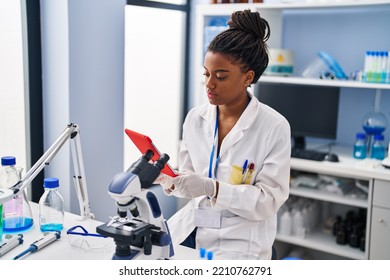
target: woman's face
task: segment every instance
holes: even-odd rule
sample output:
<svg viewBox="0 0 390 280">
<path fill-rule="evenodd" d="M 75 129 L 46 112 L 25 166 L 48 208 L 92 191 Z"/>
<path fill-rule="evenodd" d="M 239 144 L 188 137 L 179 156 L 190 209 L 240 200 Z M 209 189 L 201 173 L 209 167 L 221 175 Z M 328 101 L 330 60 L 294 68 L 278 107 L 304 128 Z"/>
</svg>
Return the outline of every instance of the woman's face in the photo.
<svg viewBox="0 0 390 280">
<path fill-rule="evenodd" d="M 247 98 L 246 92 L 248 85 L 252 82 L 254 73 L 251 70 L 245 73 L 241 72 L 240 65 L 233 64 L 225 57 L 221 53 L 207 52 L 205 57 L 204 70 L 205 82 L 207 94 L 210 104 L 217 105 L 225 105 L 236 104 L 239 100 Z"/>
</svg>

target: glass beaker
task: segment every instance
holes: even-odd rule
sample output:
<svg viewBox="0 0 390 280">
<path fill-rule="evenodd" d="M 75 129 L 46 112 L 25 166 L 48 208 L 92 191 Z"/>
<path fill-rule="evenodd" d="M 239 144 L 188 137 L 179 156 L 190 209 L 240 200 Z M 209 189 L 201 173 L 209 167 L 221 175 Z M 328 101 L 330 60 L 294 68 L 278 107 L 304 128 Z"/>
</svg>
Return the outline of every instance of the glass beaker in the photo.
<svg viewBox="0 0 390 280">
<path fill-rule="evenodd" d="M 3 206 L 4 205 L 0 204 L 0 242 L 2 241 L 3 229 L 3 217 L 2 219 L 3 215 L 2 210 Z"/>
<path fill-rule="evenodd" d="M 26 196 L 25 190 L 24 190 L 10 200 L 3 203 L 3 233 L 16 233 L 24 231 L 32 227 L 33 223 L 32 213 L 31 208 Z M 2 157 L 1 160 L 2 167 L 0 171 L 0 187 L 5 189 L 7 188 L 9 189 L 21 180 L 21 176 L 23 169 L 15 166 L 16 161 L 15 157 L 9 156 L 11 157 Z"/>
</svg>

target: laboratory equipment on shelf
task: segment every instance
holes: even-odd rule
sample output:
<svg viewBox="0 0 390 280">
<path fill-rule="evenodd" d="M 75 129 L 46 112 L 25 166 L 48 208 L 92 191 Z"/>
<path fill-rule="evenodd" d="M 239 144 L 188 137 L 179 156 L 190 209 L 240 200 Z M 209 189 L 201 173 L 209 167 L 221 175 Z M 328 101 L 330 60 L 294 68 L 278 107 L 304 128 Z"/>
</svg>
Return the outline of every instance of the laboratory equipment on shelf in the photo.
<svg viewBox="0 0 390 280">
<path fill-rule="evenodd" d="M 367 146 L 368 150 L 367 155 L 370 155 L 374 136 L 376 135 L 383 134 L 387 126 L 387 120 L 384 114 L 378 111 L 372 111 L 363 117 L 363 128 L 367 135 Z"/>
<path fill-rule="evenodd" d="M 390 83 L 390 68 L 389 57 L 390 51 L 366 51 L 365 55 L 364 64 L 364 68 L 363 79 L 365 82 L 382 83 Z"/>
<path fill-rule="evenodd" d="M 131 165 L 127 172 L 119 173 L 114 177 L 109 186 L 109 193 L 116 202 L 118 216 L 112 217 L 110 221 L 97 227 L 96 231 L 105 236 L 113 238 L 116 246 L 115 252 L 112 258 L 117 260 L 134 259 L 167 259 L 173 256 L 173 247 L 167 223 L 164 218 L 156 196 L 153 192 L 147 189 L 152 186 L 162 169 L 169 159 L 168 155 L 164 154 L 156 161 L 152 164 L 150 161 L 154 154 L 150 149 L 144 155 Z M 128 216 L 128 210 L 132 216 Z"/>
<path fill-rule="evenodd" d="M 365 159 L 366 157 L 367 150 L 366 137 L 365 133 L 358 132 L 356 135 L 356 138 L 353 149 L 353 157 L 357 159 Z"/>
<path fill-rule="evenodd" d="M 49 165 L 51 161 L 69 138 L 74 141 L 70 141 L 73 164 L 75 174 L 73 175 L 75 188 L 80 208 L 80 215 L 83 220 L 91 218 L 94 219 L 94 215 L 91 211 L 89 203 L 88 195 L 83 162 L 81 146 L 79 135 L 80 135 L 79 125 L 71 123 L 65 129 L 60 136 L 49 148 L 44 154 L 29 170 L 22 179 L 9 189 L 0 189 L 0 204 L 5 202 L 22 193 L 24 190 L 45 166 Z"/>
<path fill-rule="evenodd" d="M 384 140 L 384 135 L 380 134 L 376 134 L 375 136 L 374 134 L 374 141 L 372 145 L 371 154 L 371 158 L 382 160 L 385 158 L 386 150 L 386 148 L 383 142 Z"/>
<path fill-rule="evenodd" d="M 31 208 L 26 196 L 26 192 L 24 191 L 14 197 L 3 204 L 3 232 L 8 233 L 18 233 L 27 230 L 33 226 L 33 220 Z M 16 166 L 16 158 L 13 156 L 5 156 L 1 158 L 1 163 L 2 167 L 0 171 L 0 188 L 7 189 L 13 187 L 21 178 L 22 168 Z"/>
</svg>

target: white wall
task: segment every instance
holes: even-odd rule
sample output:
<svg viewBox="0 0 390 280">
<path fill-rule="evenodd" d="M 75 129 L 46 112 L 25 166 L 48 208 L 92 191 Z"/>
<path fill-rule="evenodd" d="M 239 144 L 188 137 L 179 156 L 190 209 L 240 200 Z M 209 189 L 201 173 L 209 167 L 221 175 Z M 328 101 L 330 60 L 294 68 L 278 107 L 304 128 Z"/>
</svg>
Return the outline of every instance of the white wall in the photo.
<svg viewBox="0 0 390 280">
<path fill-rule="evenodd" d="M 116 211 L 114 200 L 109 197 L 107 190 L 109 184 L 114 175 L 123 170 L 123 79 L 124 57 L 124 12 L 125 0 L 59 0 L 55 1 L 47 0 L 41 0 L 43 75 L 44 129 L 44 144 L 46 150 L 65 128 L 67 124 L 72 122 L 80 125 L 80 136 L 84 160 L 86 178 L 92 211 L 98 220 L 106 221 L 110 215 L 114 215 Z M 59 177 L 63 196 L 66 202 L 66 210 L 79 214 L 79 208 L 71 178 L 73 171 L 68 145 L 66 144 L 49 166 L 45 168 L 45 176 Z"/>
<path fill-rule="evenodd" d="M 363 69 L 365 50 L 388 50 L 390 46 L 390 40 L 388 28 L 390 24 L 390 7 L 377 7 L 369 7 L 365 9 L 351 8 L 344 10 L 330 10 L 326 11 L 320 10 L 303 13 L 298 13 L 291 11 L 285 14 L 284 22 L 283 47 L 294 51 L 294 58 L 297 74 L 315 58 L 317 51 L 322 50 L 330 53 L 338 62 L 347 75 L 356 70 Z M 362 123 L 365 115 L 374 110 L 375 90 L 341 88 L 337 137 L 337 143 L 352 146 L 355 139 L 356 132 L 363 132 Z M 390 140 L 390 90 L 382 90 L 380 109 L 386 117 L 389 122 L 384 134 L 387 144 Z"/>
<path fill-rule="evenodd" d="M 17 165 L 24 168 L 24 174 L 28 165 L 29 158 L 27 157 L 28 141 L 27 143 L 28 131 L 28 127 L 26 127 L 26 120 L 25 101 L 29 100 L 25 96 L 24 57 L 21 1 L 16 1 L 0 0 L 0 132 L 0 157 L 7 156 L 15 156 Z"/>
</svg>

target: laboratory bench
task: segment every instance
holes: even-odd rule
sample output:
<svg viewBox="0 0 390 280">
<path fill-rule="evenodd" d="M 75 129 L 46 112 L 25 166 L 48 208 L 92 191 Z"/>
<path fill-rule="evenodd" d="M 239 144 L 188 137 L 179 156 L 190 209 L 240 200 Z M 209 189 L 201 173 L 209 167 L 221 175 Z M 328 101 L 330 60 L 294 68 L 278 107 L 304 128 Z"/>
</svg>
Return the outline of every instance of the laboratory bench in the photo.
<svg viewBox="0 0 390 280">
<path fill-rule="evenodd" d="M 304 187 L 290 187 L 290 195 L 288 201 L 297 198 L 309 199 L 320 203 L 323 211 L 326 207 L 328 215 L 343 215 L 350 210 L 365 211 L 365 229 L 364 250 L 352 247 L 347 244 L 343 245 L 337 244 L 334 236 L 323 230 L 322 225 L 318 224 L 316 228 L 302 236 L 286 235 L 278 233 L 275 244 L 279 260 L 288 255 L 290 249 L 300 248 L 314 252 L 312 259 L 357 259 L 361 260 L 380 259 L 390 260 L 390 170 L 383 167 L 378 160 L 357 160 L 352 157 L 352 147 L 333 146 L 331 151 L 339 156 L 339 162 L 316 161 L 295 158 L 291 158 L 291 174 L 298 172 L 323 176 L 328 176 L 343 179 L 359 180 L 363 185 L 365 195 L 360 196 L 327 192 L 320 189 Z M 104 223 L 93 219 L 82 220 L 80 216 L 67 212 L 65 214 L 64 228 L 61 233 L 61 238 L 44 248 L 23 258 L 27 260 L 111 260 L 115 249 L 114 241 L 109 237 L 111 244 L 104 248 L 87 250 L 71 245 L 66 232 L 70 228 L 77 225 L 81 225 L 91 233 L 96 233 L 96 227 Z M 10 260 L 25 250 L 35 241 L 43 236 L 38 223 L 38 204 L 30 201 L 34 220 L 33 228 L 23 233 L 24 242 L 0 258 L 0 260 Z M 194 260 L 199 259 L 197 251 L 183 246 L 175 246 L 175 255 L 170 259 L 183 260 Z M 315 149 L 315 146 L 307 146 L 311 149 Z M 281 224 L 278 220 L 278 229 Z"/>
<path fill-rule="evenodd" d="M 110 238 L 106 238 L 108 239 L 104 246 L 99 246 L 87 250 L 83 248 L 77 247 L 70 244 L 74 240 L 69 240 L 66 232 L 70 228 L 77 225 L 81 225 L 90 233 L 96 233 L 96 227 L 104 223 L 93 219 L 82 220 L 80 216 L 65 211 L 64 224 L 64 228 L 61 233 L 61 238 L 43 248 L 20 259 L 21 260 L 104 260 L 111 260 L 115 249 L 114 239 Z M 43 234 L 40 230 L 38 222 L 38 216 L 39 208 L 38 203 L 30 202 L 33 214 L 34 224 L 32 228 L 27 231 L 19 233 L 23 235 L 23 244 L 19 245 L 0 258 L 0 260 L 11 260 L 16 256 L 25 250 L 35 241 L 41 238 Z M 176 246 L 174 249 L 175 255 L 170 259 L 175 260 L 187 260 L 198 259 L 198 251 L 182 246 Z M 3 243 L 5 234 L 3 236 Z"/>
</svg>

